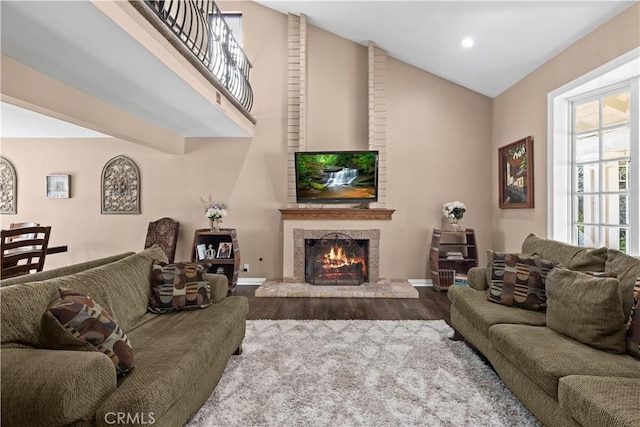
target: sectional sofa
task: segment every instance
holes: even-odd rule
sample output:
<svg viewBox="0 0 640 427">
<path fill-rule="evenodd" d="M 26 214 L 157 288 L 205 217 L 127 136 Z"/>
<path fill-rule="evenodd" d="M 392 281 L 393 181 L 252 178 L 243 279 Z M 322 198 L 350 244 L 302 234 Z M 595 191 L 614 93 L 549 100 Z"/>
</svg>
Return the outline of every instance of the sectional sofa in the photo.
<svg viewBox="0 0 640 427">
<path fill-rule="evenodd" d="M 640 360 L 630 355 L 625 327 L 632 306 L 634 285 L 640 276 L 640 260 L 615 250 L 582 248 L 532 235 L 525 238 L 520 255 L 529 256 L 540 265 L 539 259 L 553 261 L 553 267 L 546 272 L 546 288 L 537 293 L 545 299 L 517 297 L 517 292 L 496 297 L 505 290 L 494 287 L 500 280 L 501 262 L 509 270 L 510 257 L 490 251 L 488 266 L 469 270 L 469 286 L 452 286 L 447 294 L 451 302 L 451 321 L 456 333 L 486 357 L 506 385 L 545 426 L 640 426 Z M 526 269 L 518 266 L 517 275 L 527 275 Z M 529 309 L 522 308 L 528 303 Z"/>
<path fill-rule="evenodd" d="M 155 246 L 142 252 L 122 255 L 27 277 L 0 284 L 1 324 L 1 424 L 9 426 L 88 426 L 135 425 L 174 426 L 182 425 L 202 406 L 220 379 L 230 357 L 240 351 L 245 332 L 248 303 L 245 297 L 227 297 L 227 278 L 221 275 L 208 275 L 211 304 L 205 308 L 156 314 L 147 311 L 152 294 L 152 265 L 167 259 L 161 249 Z M 89 296 L 113 317 L 130 342 L 135 358 L 134 367 L 124 374 L 118 375 L 118 366 L 111 357 L 101 351 L 82 351 L 51 348 L 43 315 L 61 288 Z"/>
</svg>

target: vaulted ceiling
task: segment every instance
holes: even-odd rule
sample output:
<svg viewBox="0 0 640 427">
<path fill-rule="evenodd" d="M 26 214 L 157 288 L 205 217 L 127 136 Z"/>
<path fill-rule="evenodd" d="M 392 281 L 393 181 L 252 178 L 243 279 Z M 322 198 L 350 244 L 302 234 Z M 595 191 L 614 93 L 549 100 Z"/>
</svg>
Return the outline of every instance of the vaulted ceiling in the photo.
<svg viewBox="0 0 640 427">
<path fill-rule="evenodd" d="M 548 1 L 544 0 L 524 1 L 485 1 L 481 0 L 463 1 L 392 1 L 262 0 L 256 2 L 284 13 L 305 14 L 309 23 L 348 39 L 366 45 L 370 40 L 391 56 L 490 97 L 495 97 L 570 45 L 637 1 Z M 461 41 L 469 36 L 475 42 L 471 48 L 461 47 Z"/>
</svg>

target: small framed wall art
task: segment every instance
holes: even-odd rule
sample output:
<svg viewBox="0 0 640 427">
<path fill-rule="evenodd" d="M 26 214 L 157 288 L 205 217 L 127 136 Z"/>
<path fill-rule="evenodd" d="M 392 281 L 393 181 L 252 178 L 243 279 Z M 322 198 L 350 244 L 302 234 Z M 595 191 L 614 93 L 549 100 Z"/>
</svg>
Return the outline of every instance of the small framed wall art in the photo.
<svg viewBox="0 0 640 427">
<path fill-rule="evenodd" d="M 70 198 L 70 175 L 66 174 L 52 174 L 46 176 L 46 198 Z"/>
<path fill-rule="evenodd" d="M 528 136 L 498 149 L 499 158 L 498 162 L 499 168 L 499 208 L 504 209 L 534 208 L 533 151 L 533 140 L 531 136 Z"/>
</svg>

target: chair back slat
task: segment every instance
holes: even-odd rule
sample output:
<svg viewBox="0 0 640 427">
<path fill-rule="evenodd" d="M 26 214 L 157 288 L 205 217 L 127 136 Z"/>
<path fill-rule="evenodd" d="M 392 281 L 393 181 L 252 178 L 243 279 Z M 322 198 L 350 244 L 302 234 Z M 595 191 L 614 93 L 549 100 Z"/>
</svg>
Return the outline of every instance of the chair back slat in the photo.
<svg viewBox="0 0 640 427">
<path fill-rule="evenodd" d="M 1 232 L 0 247 L 0 253 L 2 262 L 0 274 L 0 278 L 7 278 L 29 273 L 34 270 L 37 272 L 43 270 L 51 230 L 50 226 L 34 226 L 3 230 Z"/>
</svg>

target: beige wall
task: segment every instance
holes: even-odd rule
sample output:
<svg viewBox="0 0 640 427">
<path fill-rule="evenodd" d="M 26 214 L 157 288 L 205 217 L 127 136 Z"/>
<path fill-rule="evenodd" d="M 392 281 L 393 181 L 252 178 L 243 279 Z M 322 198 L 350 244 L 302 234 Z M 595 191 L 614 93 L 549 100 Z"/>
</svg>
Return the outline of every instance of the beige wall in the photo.
<svg viewBox="0 0 640 427">
<path fill-rule="evenodd" d="M 148 222 L 167 215 L 182 222 L 177 259 L 188 257 L 194 229 L 207 225 L 198 197 L 210 194 L 231 204 L 232 212 L 222 225 L 238 228 L 243 261 L 252 265 L 247 277 L 282 277 L 283 226 L 278 209 L 286 207 L 287 17 L 251 2 L 221 2 L 222 8 L 244 11 L 246 51 L 254 66 L 251 76 L 255 97 L 253 113 L 258 122 L 253 139 L 189 140 L 184 155 L 169 154 L 117 139 L 81 140 L 2 140 L 1 153 L 12 161 L 18 172 L 18 215 L 2 215 L 2 223 L 31 220 L 53 225 L 52 244 L 69 244 L 70 252 L 49 257 L 48 268 L 142 247 Z M 442 225 L 441 206 L 446 201 L 461 200 L 469 207 L 462 224 L 476 229 L 483 263 L 485 248 L 517 249 L 526 232 L 546 233 L 546 93 L 638 45 L 638 5 L 583 39 L 494 100 L 389 57 L 387 66 L 388 208 L 396 210 L 392 221 L 382 227 L 381 253 L 388 259 L 381 261 L 381 277 L 427 278 L 427 257 L 431 228 Z M 365 148 L 367 139 L 366 48 L 311 26 L 309 33 L 309 149 Z M 535 136 L 536 209 L 530 210 L 497 210 L 497 148 L 527 135 Z M 100 215 L 100 173 L 105 161 L 122 153 L 136 160 L 142 173 L 142 215 Z M 72 173 L 73 198 L 66 200 L 49 200 L 44 197 L 44 176 L 51 173 Z M 360 228 L 372 228 L 364 222 Z"/>
<path fill-rule="evenodd" d="M 307 150 L 343 149 L 368 149 L 368 116 L 367 47 L 352 42 L 311 25 L 309 25 L 307 35 L 308 49 L 308 69 Z"/>
<path fill-rule="evenodd" d="M 495 249 L 514 251 L 521 249 L 522 242 L 528 233 L 533 232 L 546 237 L 547 230 L 547 94 L 552 91 L 627 52 L 640 45 L 640 7 L 637 3 L 632 6 L 574 44 L 543 65 L 493 100 L 492 143 L 492 170 L 497 171 L 497 149 L 505 145 L 529 135 L 533 136 L 534 148 L 535 209 L 498 209 L 498 179 L 496 171 L 492 174 L 493 240 Z"/>
</svg>

